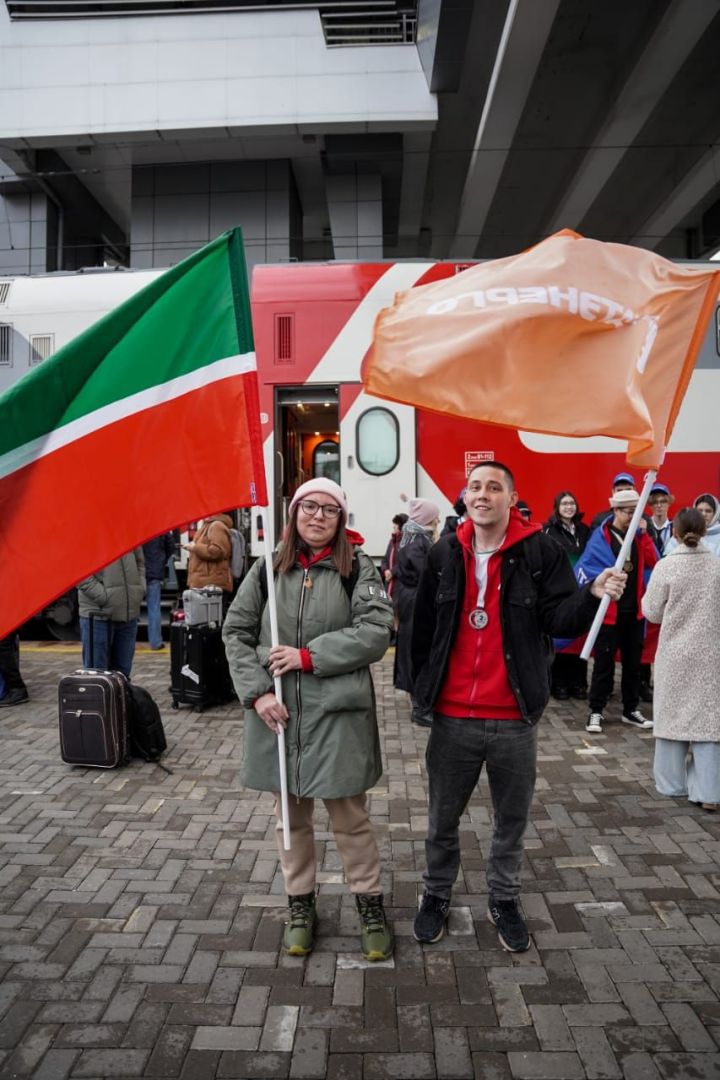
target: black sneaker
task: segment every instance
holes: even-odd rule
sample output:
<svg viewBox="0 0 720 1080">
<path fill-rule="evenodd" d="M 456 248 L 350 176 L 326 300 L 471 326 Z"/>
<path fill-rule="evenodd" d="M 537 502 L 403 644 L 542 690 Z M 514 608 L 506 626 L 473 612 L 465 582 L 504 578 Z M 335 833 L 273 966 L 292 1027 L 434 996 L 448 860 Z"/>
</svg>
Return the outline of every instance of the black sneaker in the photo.
<svg viewBox="0 0 720 1080">
<path fill-rule="evenodd" d="M 586 700 L 588 696 L 587 686 L 578 685 L 570 688 L 570 693 L 571 697 L 577 700 Z"/>
<path fill-rule="evenodd" d="M 622 722 L 642 730 L 653 729 L 653 720 L 646 718 L 639 709 L 636 709 L 622 714 Z"/>
<path fill-rule="evenodd" d="M 569 689 L 563 686 L 554 686 L 551 691 L 551 695 L 557 700 L 569 700 L 570 696 L 570 692 Z"/>
<path fill-rule="evenodd" d="M 450 900 L 429 893 L 425 891 L 422 898 L 420 907 L 414 921 L 413 934 L 415 940 L 421 943 L 436 943 L 443 937 L 445 926 L 449 916 Z"/>
<path fill-rule="evenodd" d="M 9 707 L 22 704 L 29 701 L 29 696 L 27 691 L 24 687 L 14 689 L 7 692 L 0 700 L 0 707 Z"/>
<path fill-rule="evenodd" d="M 516 900 L 496 900 L 490 896 L 488 905 L 487 918 L 496 926 L 500 943 L 507 952 L 520 952 L 525 951 L 529 948 L 530 940 L 526 923 Z"/>
</svg>

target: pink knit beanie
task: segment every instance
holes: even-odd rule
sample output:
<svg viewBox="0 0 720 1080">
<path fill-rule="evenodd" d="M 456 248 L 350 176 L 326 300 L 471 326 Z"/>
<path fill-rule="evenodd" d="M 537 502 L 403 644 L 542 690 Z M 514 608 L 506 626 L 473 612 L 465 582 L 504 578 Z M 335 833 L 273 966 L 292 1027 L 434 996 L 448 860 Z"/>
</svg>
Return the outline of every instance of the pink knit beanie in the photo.
<svg viewBox="0 0 720 1080">
<path fill-rule="evenodd" d="M 427 527 L 440 517 L 440 511 L 436 504 L 427 499 L 419 498 L 409 500 L 408 509 L 409 518 L 417 524 Z"/>
<path fill-rule="evenodd" d="M 299 501 L 310 498 L 314 494 L 322 493 L 331 496 L 341 508 L 343 521 L 347 522 L 348 508 L 345 494 L 338 484 L 327 478 L 321 477 L 307 481 L 299 487 L 293 496 L 289 508 L 290 516 Z"/>
</svg>

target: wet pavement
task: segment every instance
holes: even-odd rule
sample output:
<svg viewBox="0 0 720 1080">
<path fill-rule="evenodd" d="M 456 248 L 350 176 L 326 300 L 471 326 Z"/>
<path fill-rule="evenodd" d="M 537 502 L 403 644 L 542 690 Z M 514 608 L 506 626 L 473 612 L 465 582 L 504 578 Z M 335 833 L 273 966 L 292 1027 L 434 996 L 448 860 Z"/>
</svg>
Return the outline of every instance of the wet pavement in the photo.
<svg viewBox="0 0 720 1080">
<path fill-rule="evenodd" d="M 22 645 L 21 664 L 32 698 L 30 704 L 0 711 L 0 1077 L 152 1077 L 157 1078 L 272 1077 L 382 1080 L 386 1078 L 481 1078 L 485 1080 L 581 1080 L 587 1078 L 650 1079 L 720 1078 L 720 816 L 656 795 L 651 778 L 652 736 L 619 724 L 619 706 L 609 707 L 605 735 L 589 736 L 583 728 L 586 710 L 575 702 L 550 704 L 541 726 L 538 786 L 526 846 L 523 904 L 534 939 L 529 953 L 513 956 L 503 952 L 485 915 L 487 900 L 483 864 L 490 837 L 489 797 L 484 779 L 462 822 L 462 875 L 454 895 L 448 935 L 436 946 L 420 947 L 410 933 L 424 860 L 426 731 L 411 727 L 406 695 L 393 691 L 391 657 L 375 668 L 386 770 L 371 799 L 383 857 L 385 894 L 398 938 L 394 960 L 371 967 L 359 956 L 357 919 L 321 805 L 317 813 L 320 861 L 319 944 L 307 961 L 280 954 L 285 902 L 276 853 L 270 796 L 242 790 L 237 777 L 244 721 L 237 705 L 199 712 L 170 709 L 168 655 L 138 647 L 134 677 L 154 693 L 164 715 L 172 775 L 139 760 L 116 772 L 72 768 L 58 757 L 57 678 L 80 663 L 76 646 Z"/>
</svg>

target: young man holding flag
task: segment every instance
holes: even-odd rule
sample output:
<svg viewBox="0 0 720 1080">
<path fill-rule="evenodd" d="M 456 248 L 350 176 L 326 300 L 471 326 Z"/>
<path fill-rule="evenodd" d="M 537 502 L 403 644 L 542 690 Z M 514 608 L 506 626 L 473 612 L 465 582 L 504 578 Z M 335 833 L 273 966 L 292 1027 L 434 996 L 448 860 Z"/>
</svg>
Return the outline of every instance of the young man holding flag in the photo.
<svg viewBox="0 0 720 1080">
<path fill-rule="evenodd" d="M 425 893 L 414 926 L 415 939 L 426 944 L 441 940 L 449 911 L 451 891 L 460 866 L 459 821 L 486 764 L 494 814 L 493 840 L 487 866 L 488 918 L 496 925 L 502 946 L 513 953 L 529 948 L 529 934 L 518 904 L 523 837 L 528 821 L 535 782 L 538 722 L 550 696 L 549 636 L 577 636 L 589 627 L 601 597 L 606 593 L 614 599 L 621 597 L 627 576 L 608 568 L 584 588 L 578 588 L 565 553 L 534 523 L 524 520 L 516 509 L 517 495 L 511 470 L 497 461 L 478 465 L 469 476 L 465 500 L 467 518 L 454 535 L 445 536 L 431 549 L 416 597 L 412 647 L 415 695 L 422 707 L 435 711 L 427 752 L 429 787 L 429 823 L 426 851 Z"/>
</svg>

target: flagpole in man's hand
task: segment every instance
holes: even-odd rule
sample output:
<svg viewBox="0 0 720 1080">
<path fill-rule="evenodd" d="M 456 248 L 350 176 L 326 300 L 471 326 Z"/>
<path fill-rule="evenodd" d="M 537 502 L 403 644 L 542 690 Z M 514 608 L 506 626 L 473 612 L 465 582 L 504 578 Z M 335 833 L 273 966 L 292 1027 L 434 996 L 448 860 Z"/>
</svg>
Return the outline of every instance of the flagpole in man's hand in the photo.
<svg viewBox="0 0 720 1080">
<path fill-rule="evenodd" d="M 645 482 L 626 534 L 617 557 L 613 570 L 621 573 L 629 555 L 632 543 L 647 503 L 648 497 L 657 477 L 657 470 L 651 470 L 646 474 Z M 585 660 L 589 659 L 612 598 L 610 594 L 606 592 L 603 596 L 582 650 L 579 656 Z"/>
<path fill-rule="evenodd" d="M 273 555 L 269 531 L 268 508 L 262 508 L 260 512 L 263 519 L 263 527 L 265 554 L 265 568 L 267 587 L 267 601 L 270 621 L 272 647 L 279 646 L 279 637 L 273 563 Z M 285 734 L 283 724 L 277 721 L 276 729 L 278 744 L 282 829 L 283 827 L 283 845 L 285 850 L 291 850 L 287 778 Z M 273 676 L 274 692 L 279 704 L 283 704 L 281 676 Z"/>
</svg>

